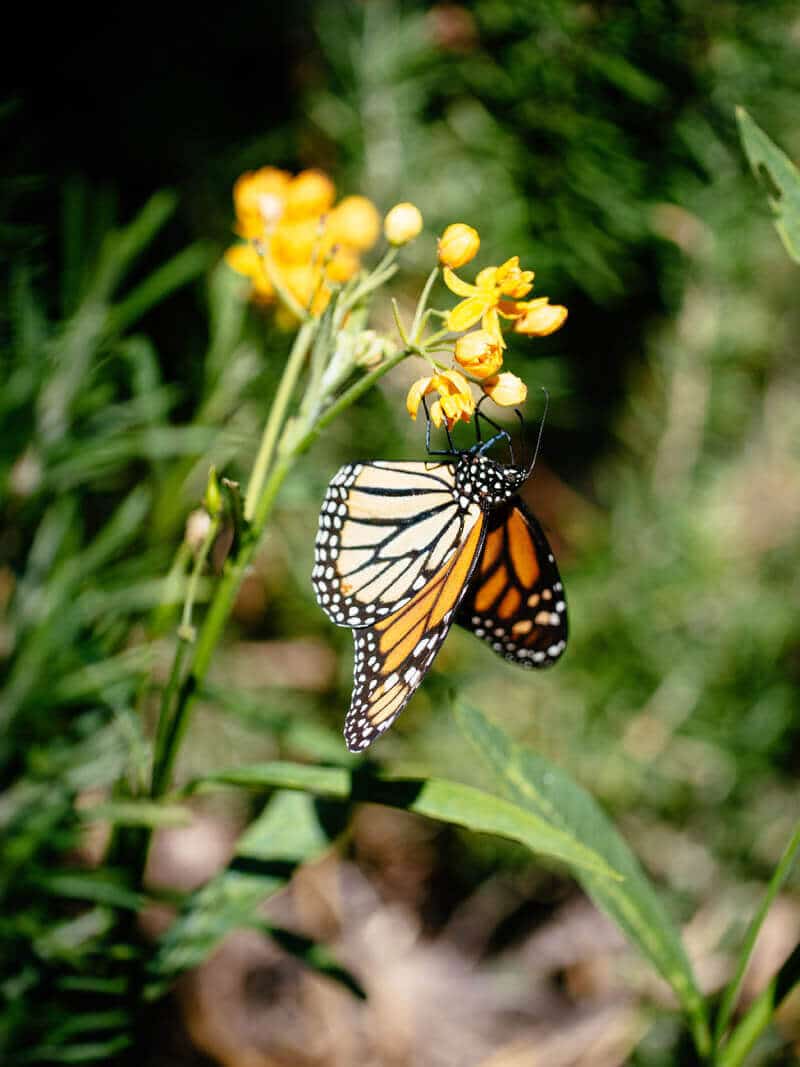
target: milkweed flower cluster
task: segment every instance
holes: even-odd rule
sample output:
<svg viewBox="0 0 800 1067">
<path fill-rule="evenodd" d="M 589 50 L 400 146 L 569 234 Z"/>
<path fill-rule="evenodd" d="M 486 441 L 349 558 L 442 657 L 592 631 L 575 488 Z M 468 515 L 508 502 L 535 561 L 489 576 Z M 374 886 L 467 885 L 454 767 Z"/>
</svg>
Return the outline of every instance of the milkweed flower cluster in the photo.
<svg viewBox="0 0 800 1067">
<path fill-rule="evenodd" d="M 315 169 L 295 174 L 269 166 L 242 175 L 234 185 L 235 231 L 242 240 L 225 253 L 229 266 L 252 281 L 252 297 L 264 304 L 277 303 L 283 321 L 320 317 L 336 290 L 346 291 L 348 282 L 359 274 L 358 294 L 372 292 L 393 274 L 398 250 L 420 235 L 424 221 L 418 208 L 410 202 L 397 203 L 384 217 L 382 230 L 390 249 L 373 272 L 362 272 L 361 256 L 375 245 L 381 232 L 381 221 L 375 206 L 365 197 L 354 194 L 336 202 L 336 190 L 329 176 Z M 475 387 L 502 407 L 524 402 L 528 389 L 519 377 L 504 369 L 505 331 L 540 338 L 557 330 L 568 316 L 566 307 L 550 304 L 548 297 L 530 298 L 535 272 L 521 269 L 518 256 L 480 270 L 471 284 L 455 273 L 476 258 L 482 243 L 477 229 L 459 221 L 446 227 L 437 241 L 438 264 L 421 294 L 410 338 L 397 320 L 407 354 L 414 352 L 426 358 L 433 372 L 413 383 L 406 400 L 407 411 L 414 420 L 423 401 L 436 427 L 471 420 L 476 404 Z M 389 342 L 375 336 L 362 346 L 363 315 L 341 311 L 336 329 L 349 334 L 339 340 L 323 372 L 315 377 L 319 408 L 358 367 L 377 366 Z M 461 299 L 446 312 L 427 307 L 427 300 L 440 269 L 447 288 Z M 449 334 L 455 334 L 449 366 L 434 357 Z M 433 334 L 424 334 L 430 315 L 442 318 L 444 328 Z M 355 357 L 356 349 L 369 352 L 369 360 Z M 429 408 L 424 398 L 433 396 Z"/>
<path fill-rule="evenodd" d="M 336 203 L 336 190 L 330 178 L 321 171 L 307 170 L 293 176 L 288 172 L 274 167 L 265 167 L 243 174 L 235 183 L 233 196 L 236 219 L 235 232 L 245 240 L 228 248 L 225 259 L 234 270 L 250 279 L 254 298 L 263 303 L 273 303 L 280 288 L 284 288 L 302 309 L 316 316 L 327 306 L 334 286 L 348 281 L 360 268 L 362 254 L 374 246 L 380 233 L 380 218 L 373 203 L 364 196 L 348 196 Z"/>
<path fill-rule="evenodd" d="M 567 318 L 567 307 L 550 304 L 548 296 L 526 300 L 533 287 L 534 271 L 520 269 L 519 256 L 511 257 L 499 266 L 489 266 L 478 272 L 473 285 L 465 281 L 454 272 L 474 259 L 480 247 L 480 236 L 474 228 L 462 223 L 454 223 L 447 227 L 438 241 L 438 257 L 447 289 L 463 299 L 443 315 L 447 331 L 462 334 L 454 344 L 453 358 L 466 374 L 453 370 L 419 379 L 412 385 L 407 397 L 407 410 L 414 420 L 425 395 L 435 393 L 439 396 L 430 409 L 430 417 L 437 427 L 446 422 L 449 429 L 459 420 L 469 421 L 476 405 L 470 382 L 477 384 L 485 395 L 501 406 L 512 406 L 524 402 L 528 388 L 515 374 L 501 370 L 506 342 L 503 332 L 503 319 L 516 334 L 543 337 L 558 330 Z"/>
</svg>

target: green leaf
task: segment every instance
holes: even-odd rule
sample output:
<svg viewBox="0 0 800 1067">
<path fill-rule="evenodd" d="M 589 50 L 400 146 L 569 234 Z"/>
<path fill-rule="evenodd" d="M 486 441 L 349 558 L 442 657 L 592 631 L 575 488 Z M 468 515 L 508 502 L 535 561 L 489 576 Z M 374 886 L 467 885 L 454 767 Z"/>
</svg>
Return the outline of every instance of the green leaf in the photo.
<svg viewBox="0 0 800 1067">
<path fill-rule="evenodd" d="M 728 1042 L 718 1054 L 715 1061 L 716 1067 L 741 1067 L 758 1038 L 769 1025 L 781 1004 L 800 984 L 800 944 L 797 944 L 778 972 L 751 1004 L 745 1014 L 732 1033 Z"/>
<path fill-rule="evenodd" d="M 771 906 L 790 873 L 800 848 L 800 823 L 798 823 L 768 885 L 762 901 L 748 927 L 740 953 L 736 970 L 733 977 L 725 989 L 720 1006 L 714 1030 L 715 1045 L 719 1047 L 732 1017 L 752 953 L 760 930 Z"/>
<path fill-rule="evenodd" d="M 104 1041 L 95 1041 L 63 1046 L 53 1045 L 41 1045 L 20 1054 L 20 1063 L 108 1063 L 110 1057 L 132 1045 L 133 1038 L 127 1034 L 121 1034 Z"/>
<path fill-rule="evenodd" d="M 104 820 L 118 825 L 156 827 L 167 827 L 186 826 L 191 823 L 191 814 L 186 808 L 175 805 L 169 805 L 146 801 L 131 800 L 129 801 L 115 801 L 97 804 L 79 811 L 80 818 L 86 821 Z"/>
<path fill-rule="evenodd" d="M 583 870 L 591 871 L 601 880 L 613 880 L 620 877 L 597 851 L 538 814 L 507 800 L 467 785 L 440 779 L 394 779 L 376 776 L 365 770 L 350 772 L 344 769 L 278 762 L 259 764 L 225 770 L 190 783 L 186 790 L 194 791 L 224 784 L 254 788 L 294 789 L 360 802 L 378 803 L 411 811 L 424 816 L 464 827 L 473 831 L 493 834 L 517 841 L 535 851 Z"/>
<path fill-rule="evenodd" d="M 532 751 L 515 743 L 501 730 L 492 724 L 476 709 L 461 704 L 456 707 L 456 717 L 460 727 L 492 769 L 494 778 L 503 794 L 578 845 L 591 848 L 617 876 L 616 880 L 598 876 L 587 868 L 572 864 L 574 873 L 592 899 L 614 920 L 672 987 L 693 1023 L 698 1049 L 708 1051 L 709 1042 L 704 1001 L 698 989 L 679 936 L 659 899 L 632 852 L 592 797 L 560 770 Z"/>
<path fill-rule="evenodd" d="M 49 960 L 60 959 L 71 961 L 77 965 L 81 957 L 93 948 L 99 939 L 109 932 L 113 923 L 113 914 L 108 907 L 96 907 L 74 918 L 51 926 L 33 942 L 34 949 L 41 958 Z"/>
<path fill-rule="evenodd" d="M 137 911 L 141 908 L 143 901 L 140 895 L 114 880 L 107 870 L 103 872 L 93 872 L 38 874 L 36 880 L 38 885 L 50 894 L 73 899 L 84 900 L 119 908 Z"/>
<path fill-rule="evenodd" d="M 209 267 L 214 257 L 212 247 L 199 242 L 187 247 L 152 273 L 110 311 L 107 323 L 108 332 L 118 334 L 129 328 L 153 306 L 165 299 L 174 291 L 195 278 Z"/>
<path fill-rule="evenodd" d="M 244 831 L 237 844 L 235 855 L 260 860 L 285 860 L 298 863 L 311 858 L 325 849 L 329 842 L 318 822 L 310 796 L 300 793 L 282 792 L 275 795 L 265 811 Z"/>
<path fill-rule="evenodd" d="M 800 263 L 800 173 L 788 157 L 760 128 L 742 107 L 735 110 L 744 149 L 756 177 L 765 185 L 770 206 L 775 217 L 774 224 L 789 255 L 796 263 Z"/>
<path fill-rule="evenodd" d="M 78 1034 L 95 1031 L 110 1030 L 120 1030 L 130 1025 L 131 1019 L 129 1012 L 123 1009 L 114 1009 L 106 1011 L 88 1012 L 77 1014 L 52 1030 L 49 1036 L 52 1041 L 60 1043 L 66 1039 Z"/>
</svg>

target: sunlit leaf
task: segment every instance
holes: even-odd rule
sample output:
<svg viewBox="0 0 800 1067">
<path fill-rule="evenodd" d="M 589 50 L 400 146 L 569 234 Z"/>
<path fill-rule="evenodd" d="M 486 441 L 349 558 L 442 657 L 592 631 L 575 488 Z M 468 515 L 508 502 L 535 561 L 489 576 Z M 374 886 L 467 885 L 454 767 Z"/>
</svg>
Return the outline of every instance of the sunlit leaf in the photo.
<svg viewBox="0 0 800 1067">
<path fill-rule="evenodd" d="M 463 731 L 492 770 L 493 780 L 504 795 L 577 841 L 588 844 L 620 877 L 617 881 L 599 877 L 592 871 L 578 867 L 573 868 L 575 875 L 595 902 L 614 919 L 631 940 L 670 984 L 700 1032 L 705 1028 L 705 1008 L 678 933 L 633 853 L 589 793 L 576 784 L 562 771 L 532 751 L 516 743 L 475 709 L 460 703 L 456 709 L 456 718 Z"/>
<path fill-rule="evenodd" d="M 789 255 L 795 262 L 800 263 L 800 173 L 788 157 L 764 132 L 743 108 L 738 107 L 736 113 L 743 145 L 753 171 L 765 187 L 769 203 L 775 217 L 774 224 Z"/>
<path fill-rule="evenodd" d="M 252 788 L 298 789 L 336 798 L 388 805 L 475 831 L 494 834 L 520 842 L 532 850 L 582 869 L 593 871 L 599 878 L 614 880 L 620 876 L 592 846 L 578 840 L 567 830 L 512 802 L 484 791 L 460 783 L 437 779 L 405 779 L 374 776 L 367 772 L 296 764 L 284 762 L 259 764 L 224 770 L 194 781 L 186 788 L 193 791 L 224 784 Z"/>
</svg>

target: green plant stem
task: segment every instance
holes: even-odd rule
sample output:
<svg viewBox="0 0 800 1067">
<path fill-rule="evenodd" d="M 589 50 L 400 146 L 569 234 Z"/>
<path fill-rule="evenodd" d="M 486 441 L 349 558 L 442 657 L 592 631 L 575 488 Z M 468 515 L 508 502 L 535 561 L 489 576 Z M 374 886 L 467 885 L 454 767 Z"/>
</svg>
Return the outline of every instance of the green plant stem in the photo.
<svg viewBox="0 0 800 1067">
<path fill-rule="evenodd" d="M 337 327 L 343 322 L 348 312 L 367 296 L 393 277 L 398 268 L 396 263 L 397 249 L 391 248 L 376 267 L 355 285 L 351 292 L 344 292 L 338 306 L 336 323 Z"/>
<path fill-rule="evenodd" d="M 427 302 L 432 288 L 439 274 L 439 268 L 437 264 L 430 273 L 427 279 L 416 308 L 410 335 L 413 344 L 418 344 L 420 339 L 419 335 L 422 324 L 423 315 L 427 307 Z"/>
<path fill-rule="evenodd" d="M 185 654 L 195 639 L 192 627 L 192 614 L 200 576 L 204 568 L 211 548 L 219 530 L 220 520 L 216 517 L 210 521 L 209 528 L 196 554 L 188 583 L 172 666 L 168 683 L 163 692 L 154 748 L 153 768 L 151 783 L 151 797 L 159 796 L 163 790 L 164 775 L 169 773 L 170 766 L 165 769 L 174 719 L 169 712 L 179 688 Z"/>
<path fill-rule="evenodd" d="M 424 349 L 429 350 L 431 346 L 448 336 L 451 332 L 449 329 L 445 328 L 431 335 L 430 337 L 426 338 L 423 347 Z"/>
<path fill-rule="evenodd" d="M 714 1039 L 715 1047 L 720 1047 L 736 1006 L 749 962 L 760 930 L 766 916 L 777 894 L 788 876 L 800 847 L 800 823 L 798 823 L 775 870 L 759 907 L 749 925 L 740 953 L 736 972 L 726 988 L 720 1006 L 714 1030 Z"/>
<path fill-rule="evenodd" d="M 368 374 L 358 380 L 321 414 L 312 427 L 308 428 L 295 444 L 292 451 L 294 455 L 300 455 L 310 447 L 324 429 L 366 392 L 382 377 L 406 358 L 413 353 L 410 349 L 403 348 L 396 351 Z"/>
<path fill-rule="evenodd" d="M 295 298 L 286 286 L 267 248 L 257 240 L 252 242 L 259 257 L 266 276 L 280 300 L 295 317 L 302 322 L 308 319 L 308 312 Z"/>
<path fill-rule="evenodd" d="M 777 1009 L 781 1003 L 796 987 L 800 979 L 800 945 L 797 945 L 777 974 L 753 1002 L 740 1022 L 731 1035 L 725 1047 L 718 1052 L 714 1060 L 715 1067 L 741 1067 L 756 1041 L 771 1022 Z"/>
<path fill-rule="evenodd" d="M 244 507 L 245 520 L 252 521 L 265 477 L 274 454 L 293 392 L 302 370 L 303 364 L 317 326 L 317 320 L 309 320 L 303 323 L 296 337 L 267 421 L 249 482 Z"/>
<path fill-rule="evenodd" d="M 405 347 L 408 347 L 409 343 L 409 339 L 405 331 L 400 314 L 398 304 L 396 299 L 392 298 L 391 303 L 393 315 L 396 327 Z"/>
</svg>

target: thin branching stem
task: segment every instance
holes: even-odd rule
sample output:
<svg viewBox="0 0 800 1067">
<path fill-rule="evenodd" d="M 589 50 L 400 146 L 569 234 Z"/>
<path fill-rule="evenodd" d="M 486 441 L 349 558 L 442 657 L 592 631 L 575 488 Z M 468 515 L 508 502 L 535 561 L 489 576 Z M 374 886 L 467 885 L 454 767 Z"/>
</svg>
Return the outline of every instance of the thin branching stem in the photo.
<svg viewBox="0 0 800 1067">
<path fill-rule="evenodd" d="M 793 865 L 800 848 L 800 823 L 798 823 L 775 870 L 759 907 L 750 923 L 740 952 L 736 972 L 726 988 L 719 1009 L 714 1030 L 715 1047 L 719 1048 L 723 1041 L 737 1003 L 745 976 L 760 929 L 775 898 L 782 887 Z"/>
<path fill-rule="evenodd" d="M 295 387 L 300 376 L 307 353 L 317 327 L 317 320 L 307 320 L 301 327 L 295 339 L 284 373 L 282 377 L 265 427 L 248 486 L 244 507 L 244 516 L 247 521 L 252 520 L 265 478 L 275 450 Z"/>
<path fill-rule="evenodd" d="M 410 334 L 413 345 L 419 344 L 421 331 L 423 323 L 423 316 L 427 308 L 427 302 L 432 288 L 439 274 L 438 264 L 430 273 L 427 279 L 416 308 Z"/>
<path fill-rule="evenodd" d="M 259 241 L 254 241 L 253 245 L 258 255 L 266 277 L 280 300 L 297 319 L 302 322 L 309 317 L 309 313 L 296 299 L 286 286 L 280 273 L 275 265 L 267 246 Z"/>
<path fill-rule="evenodd" d="M 157 797 L 163 790 L 163 775 L 172 767 L 169 757 L 170 737 L 174 720 L 171 709 L 180 685 L 183 665 L 187 652 L 195 639 L 192 624 L 192 614 L 200 577 L 205 566 L 210 550 L 219 531 L 220 519 L 216 517 L 210 520 L 209 528 L 196 554 L 187 586 L 181 621 L 178 631 L 176 647 L 169 679 L 163 692 L 154 748 L 151 795 Z"/>
</svg>

